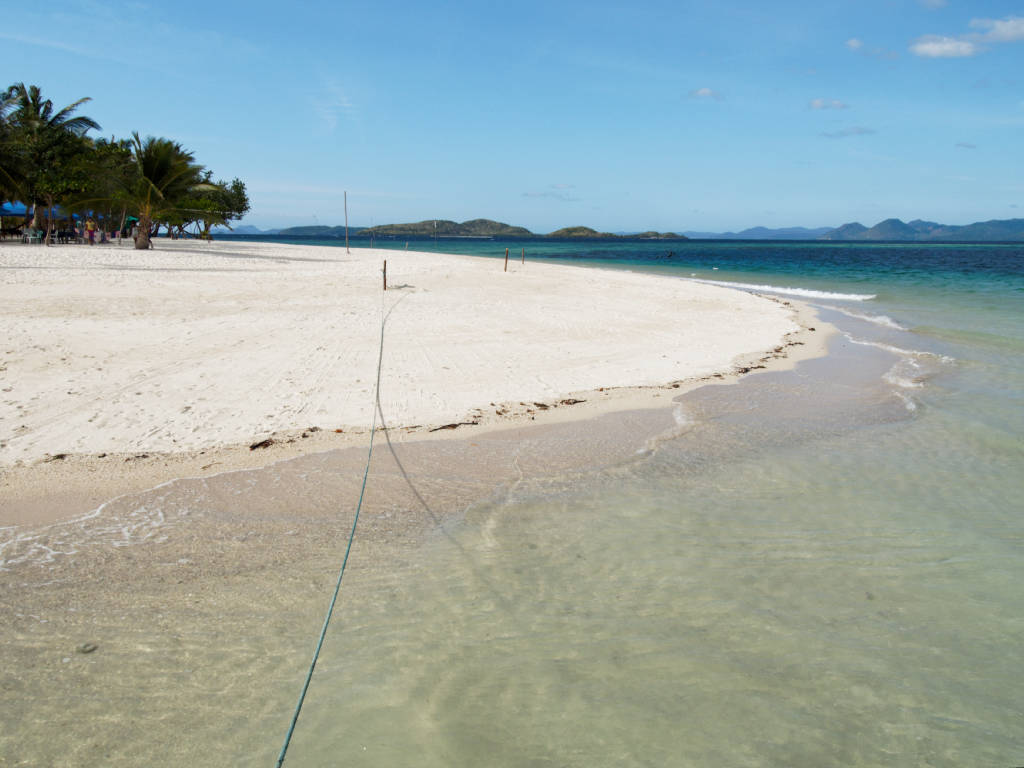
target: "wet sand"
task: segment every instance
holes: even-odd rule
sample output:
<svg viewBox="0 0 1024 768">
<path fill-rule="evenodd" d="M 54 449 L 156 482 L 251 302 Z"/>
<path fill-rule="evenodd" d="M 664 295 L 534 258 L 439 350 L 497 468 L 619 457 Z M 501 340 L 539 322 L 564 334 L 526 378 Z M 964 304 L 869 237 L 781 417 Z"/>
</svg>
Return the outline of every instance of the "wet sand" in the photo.
<svg viewBox="0 0 1024 768">
<path fill-rule="evenodd" d="M 253 745 L 254 722 L 275 732 L 287 721 L 351 527 L 366 450 L 361 446 L 293 458 L 268 467 L 170 483 L 107 503 L 99 512 L 47 527 L 24 530 L 4 551 L 8 569 L 0 574 L 0 615 L 5 616 L 0 641 L 6 650 L 2 678 L 0 764 L 19 765 L 19 752 L 33 765 L 164 765 L 209 763 L 212 748 L 226 764 L 244 764 L 276 747 L 277 735 Z M 628 460 L 651 437 L 676 429 L 671 408 L 611 413 L 593 420 L 493 431 L 476 436 L 389 444 L 384 433 L 376 447 L 360 524 L 344 586 L 344 595 L 371 596 L 378 578 L 410 568 L 428 540 L 439 537 L 469 509 L 531 478 L 569 475 Z M 338 626 L 358 626 L 360 611 L 344 599 Z"/>
</svg>

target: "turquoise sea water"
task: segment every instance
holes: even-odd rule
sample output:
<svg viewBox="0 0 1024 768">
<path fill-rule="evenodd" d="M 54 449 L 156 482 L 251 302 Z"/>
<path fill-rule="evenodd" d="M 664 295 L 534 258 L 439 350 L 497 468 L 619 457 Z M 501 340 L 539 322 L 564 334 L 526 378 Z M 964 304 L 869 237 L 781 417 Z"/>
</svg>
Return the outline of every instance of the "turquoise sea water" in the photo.
<svg viewBox="0 0 1024 768">
<path fill-rule="evenodd" d="M 1024 766 L 1024 438 L 1024 247 L 1017 245 L 937 245 L 658 241 L 486 241 L 410 241 L 410 248 L 497 258 L 526 246 L 528 258 L 713 281 L 807 301 L 839 329 L 826 356 L 785 372 L 750 375 L 734 386 L 708 386 L 675 399 L 663 418 L 577 425 L 595 453 L 587 463 L 550 460 L 552 441 L 574 439 L 529 433 L 520 445 L 467 441 L 454 463 L 455 442 L 400 447 L 401 473 L 383 458 L 371 478 L 380 491 L 361 530 L 378 535 L 396 515 L 420 515 L 430 529 L 425 546 L 402 546 L 383 568 L 370 567 L 375 550 L 359 547 L 285 765 L 304 766 L 742 766 Z M 63 689 L 10 711 L 18 756 L 71 765 L 273 764 L 331 588 L 350 518 L 337 514 L 357 489 L 327 454 L 244 474 L 182 484 L 121 502 L 87 526 L 152 525 L 141 544 L 167 548 L 158 586 L 136 598 L 144 623 L 96 609 L 101 652 L 54 665 Z M 208 565 L 185 551 L 192 526 L 223 535 Z M 244 564 L 246 539 L 271 541 L 281 554 L 255 570 Z M 479 476 L 513 464 L 518 474 L 491 494 Z M 297 520 L 328 521 L 311 543 L 291 536 Z M 448 494 L 458 512 L 436 527 L 431 508 Z M 118 567 L 135 549 L 102 550 L 106 570 Z M 205 567 L 232 575 L 222 588 L 201 576 Z M 61 540 L 50 547 L 89 553 L 84 544 Z M 65 714 L 68 689 L 77 696 L 74 715 Z"/>
<path fill-rule="evenodd" d="M 338 637 L 346 658 L 317 684 L 324 686 L 295 748 L 311 766 L 349 758 L 366 765 L 708 765 L 1019 765 L 1024 763 L 1024 705 L 1019 694 L 1024 645 L 1024 247 L 1018 245 L 951 245 L 681 242 L 526 242 L 528 257 L 663 273 L 803 298 L 840 329 L 829 358 L 804 364 L 792 373 L 749 377 L 737 387 L 709 387 L 684 397 L 677 407 L 679 428 L 656 446 L 610 468 L 518 483 L 499 499 L 474 507 L 442 538 L 407 572 L 383 577 L 373 588 L 394 594 L 396 604 L 363 609 L 355 637 Z M 523 242 L 447 241 L 436 250 L 499 257 Z"/>
</svg>

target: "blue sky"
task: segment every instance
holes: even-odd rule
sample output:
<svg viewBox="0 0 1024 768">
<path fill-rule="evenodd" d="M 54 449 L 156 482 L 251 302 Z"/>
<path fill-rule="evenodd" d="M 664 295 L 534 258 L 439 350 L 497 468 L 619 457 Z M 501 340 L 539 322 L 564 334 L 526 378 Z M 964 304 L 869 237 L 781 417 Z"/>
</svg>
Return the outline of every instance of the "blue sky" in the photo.
<svg viewBox="0 0 1024 768">
<path fill-rule="evenodd" d="M 44 4 L 9 4 L 0 34 L 0 80 L 38 84 L 59 107 L 85 95 L 93 98 L 81 111 L 101 123 L 104 135 L 153 134 L 179 140 L 219 177 L 244 179 L 254 206 L 246 222 L 261 227 L 342 223 L 342 192 L 348 190 L 350 223 L 365 225 L 431 219 L 493 218 L 541 232 L 572 224 L 614 231 L 646 229 L 723 231 L 751 226 L 829 226 L 857 220 L 869 226 L 888 216 L 955 223 L 1024 216 L 1024 3 L 947 0 L 821 0 L 817 2 L 632 2 L 407 3 L 384 0 L 332 3 L 52 1 Z"/>
</svg>

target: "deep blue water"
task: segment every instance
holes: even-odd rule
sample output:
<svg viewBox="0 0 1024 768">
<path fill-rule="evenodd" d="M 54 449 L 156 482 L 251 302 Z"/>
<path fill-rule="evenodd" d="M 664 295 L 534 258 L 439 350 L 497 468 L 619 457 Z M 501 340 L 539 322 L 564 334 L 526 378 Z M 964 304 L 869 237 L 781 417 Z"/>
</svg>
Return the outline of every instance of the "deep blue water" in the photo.
<svg viewBox="0 0 1024 768">
<path fill-rule="evenodd" d="M 502 259 L 507 247 L 513 260 L 521 257 L 524 248 L 527 260 L 550 260 L 584 266 L 627 269 L 780 289 L 796 289 L 798 297 L 805 291 L 873 296 L 877 306 L 888 309 L 890 301 L 928 311 L 947 307 L 955 312 L 967 311 L 958 319 L 973 329 L 1001 330 L 1012 336 L 1019 335 L 1024 295 L 1024 243 L 932 244 L 904 243 L 859 243 L 807 241 L 595 240 L 534 238 L 520 239 L 446 238 L 383 239 L 372 241 L 375 247 L 461 254 Z M 237 238 L 343 247 L 344 240 L 241 236 Z M 351 247 L 370 247 L 368 238 L 351 238 Z"/>
</svg>

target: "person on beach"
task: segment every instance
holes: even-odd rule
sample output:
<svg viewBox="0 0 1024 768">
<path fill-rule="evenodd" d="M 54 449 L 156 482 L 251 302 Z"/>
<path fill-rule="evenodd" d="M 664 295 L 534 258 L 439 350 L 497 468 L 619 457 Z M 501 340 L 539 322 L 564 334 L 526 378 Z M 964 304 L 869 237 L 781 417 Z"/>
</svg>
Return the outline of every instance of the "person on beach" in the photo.
<svg viewBox="0 0 1024 768">
<path fill-rule="evenodd" d="M 87 219 L 85 226 L 89 245 L 94 245 L 95 239 L 95 234 L 97 226 L 95 221 L 91 217 Z"/>
</svg>

